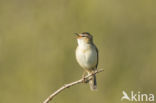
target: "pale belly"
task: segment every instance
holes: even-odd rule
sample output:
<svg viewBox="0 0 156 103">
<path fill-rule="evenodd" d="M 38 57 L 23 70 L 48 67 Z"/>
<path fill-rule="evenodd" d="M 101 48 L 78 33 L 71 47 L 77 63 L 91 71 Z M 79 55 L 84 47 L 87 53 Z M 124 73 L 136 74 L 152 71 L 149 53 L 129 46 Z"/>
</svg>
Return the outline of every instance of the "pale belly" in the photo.
<svg viewBox="0 0 156 103">
<path fill-rule="evenodd" d="M 82 49 L 78 47 L 76 51 L 76 58 L 81 67 L 88 70 L 91 70 L 96 68 L 97 60 L 97 53 L 96 49 L 92 47 L 93 48 L 86 48 Z"/>
</svg>

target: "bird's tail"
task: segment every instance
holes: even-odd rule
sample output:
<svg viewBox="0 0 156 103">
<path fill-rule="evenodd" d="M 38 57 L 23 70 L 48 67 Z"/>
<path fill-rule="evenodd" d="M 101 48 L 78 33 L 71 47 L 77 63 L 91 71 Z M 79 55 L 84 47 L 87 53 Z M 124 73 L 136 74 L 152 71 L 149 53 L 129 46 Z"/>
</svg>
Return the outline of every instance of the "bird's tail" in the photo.
<svg viewBox="0 0 156 103">
<path fill-rule="evenodd" d="M 92 91 L 96 90 L 97 87 L 96 76 L 95 74 L 93 75 L 89 78 L 91 80 L 89 82 L 90 88 Z"/>
</svg>

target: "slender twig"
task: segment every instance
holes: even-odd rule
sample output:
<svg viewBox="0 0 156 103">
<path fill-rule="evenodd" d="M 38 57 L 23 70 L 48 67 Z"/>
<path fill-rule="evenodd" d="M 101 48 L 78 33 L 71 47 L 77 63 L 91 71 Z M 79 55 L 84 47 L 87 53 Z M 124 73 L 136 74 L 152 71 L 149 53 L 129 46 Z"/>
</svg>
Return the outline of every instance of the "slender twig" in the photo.
<svg viewBox="0 0 156 103">
<path fill-rule="evenodd" d="M 89 79 L 88 78 L 93 75 L 95 74 L 103 71 L 103 69 L 98 69 L 100 70 L 96 70 L 93 74 L 89 74 L 83 78 L 82 78 L 79 80 L 72 82 L 68 84 L 63 85 L 63 86 L 50 95 L 43 103 L 47 103 L 51 101 L 54 97 L 65 89 L 75 85 L 77 84 L 84 83 L 84 79 L 89 81 Z"/>
</svg>

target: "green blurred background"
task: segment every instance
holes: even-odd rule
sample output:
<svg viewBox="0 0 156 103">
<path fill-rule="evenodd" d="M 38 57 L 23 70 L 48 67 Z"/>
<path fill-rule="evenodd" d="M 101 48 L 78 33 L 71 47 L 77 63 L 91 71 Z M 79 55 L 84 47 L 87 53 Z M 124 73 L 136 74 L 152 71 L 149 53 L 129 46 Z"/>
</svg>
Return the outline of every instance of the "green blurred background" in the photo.
<svg viewBox="0 0 156 103">
<path fill-rule="evenodd" d="M 0 103 L 40 103 L 53 92 L 64 84 L 77 80 L 81 77 L 83 70 L 78 64 L 75 59 L 75 49 L 77 44 L 74 33 L 80 33 L 86 31 L 91 33 L 94 37 L 94 41 L 99 49 L 99 68 L 104 68 L 105 71 L 97 75 L 98 86 L 98 90 L 95 92 L 90 91 L 88 84 L 81 84 L 68 89 L 57 96 L 52 102 L 54 103 L 121 103 L 120 99 L 122 96 L 122 91 L 125 90 L 128 94 L 131 91 L 145 93 L 149 94 L 150 93 L 156 94 L 156 0 L 0 0 Z"/>
</svg>

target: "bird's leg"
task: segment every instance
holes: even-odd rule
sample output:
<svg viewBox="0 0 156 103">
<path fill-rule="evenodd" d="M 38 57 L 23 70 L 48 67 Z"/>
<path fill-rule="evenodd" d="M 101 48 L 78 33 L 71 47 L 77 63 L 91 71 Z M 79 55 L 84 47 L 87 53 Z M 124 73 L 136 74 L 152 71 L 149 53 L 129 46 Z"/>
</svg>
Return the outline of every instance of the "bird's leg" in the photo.
<svg viewBox="0 0 156 103">
<path fill-rule="evenodd" d="M 85 77 L 86 71 L 84 71 L 82 75 L 83 83 L 88 83 L 88 82 Z"/>
<path fill-rule="evenodd" d="M 85 77 L 86 71 L 84 71 L 82 75 L 83 83 L 85 83 Z"/>
<path fill-rule="evenodd" d="M 91 72 L 92 75 L 96 73 L 95 72 L 94 70 L 92 71 Z"/>
</svg>

